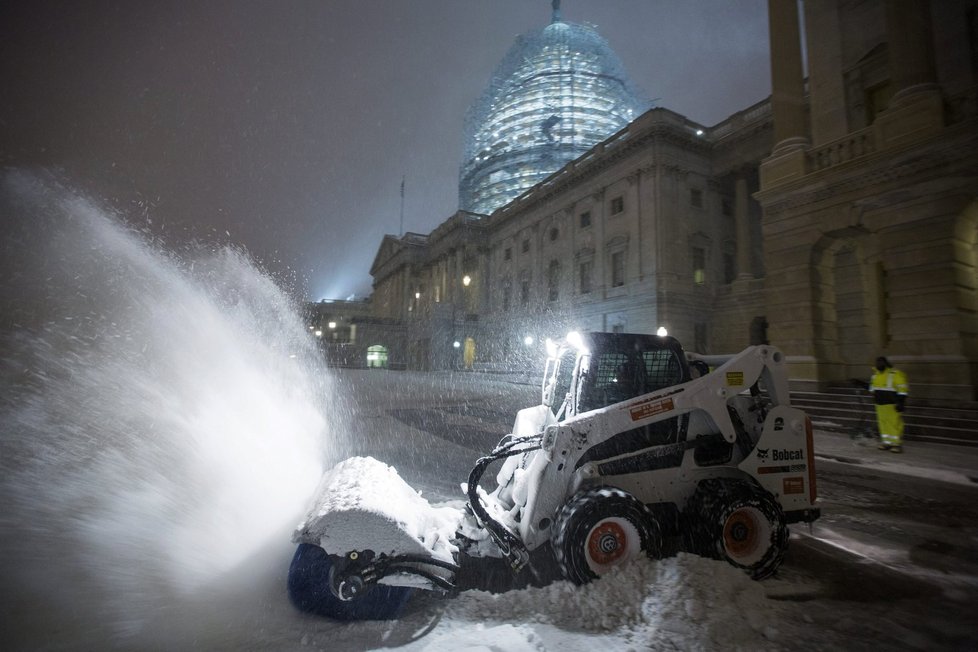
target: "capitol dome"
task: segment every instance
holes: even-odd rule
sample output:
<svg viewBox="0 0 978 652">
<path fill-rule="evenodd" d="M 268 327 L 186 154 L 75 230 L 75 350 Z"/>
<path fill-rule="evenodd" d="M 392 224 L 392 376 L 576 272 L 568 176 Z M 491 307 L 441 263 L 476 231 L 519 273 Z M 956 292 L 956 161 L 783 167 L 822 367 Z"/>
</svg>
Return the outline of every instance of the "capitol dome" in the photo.
<svg viewBox="0 0 978 652">
<path fill-rule="evenodd" d="M 590 26 L 563 22 L 556 6 L 551 24 L 518 37 L 496 70 L 487 89 L 468 111 L 465 127 L 465 150 L 460 171 L 459 202 L 461 210 L 487 214 L 511 201 L 625 126 L 647 108 L 648 103 L 641 101 L 626 76 L 619 60 L 606 41 Z"/>
</svg>

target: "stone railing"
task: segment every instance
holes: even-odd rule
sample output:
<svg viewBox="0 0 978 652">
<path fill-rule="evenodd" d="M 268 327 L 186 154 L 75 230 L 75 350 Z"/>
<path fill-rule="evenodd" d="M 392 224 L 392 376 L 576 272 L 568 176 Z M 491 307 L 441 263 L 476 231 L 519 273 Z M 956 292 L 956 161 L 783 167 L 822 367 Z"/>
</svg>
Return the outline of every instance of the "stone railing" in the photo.
<svg viewBox="0 0 978 652">
<path fill-rule="evenodd" d="M 810 169 L 814 171 L 825 169 L 839 164 L 844 163 L 874 152 L 876 150 L 873 128 L 869 127 L 849 134 L 844 137 L 812 149 L 808 154 Z"/>
</svg>

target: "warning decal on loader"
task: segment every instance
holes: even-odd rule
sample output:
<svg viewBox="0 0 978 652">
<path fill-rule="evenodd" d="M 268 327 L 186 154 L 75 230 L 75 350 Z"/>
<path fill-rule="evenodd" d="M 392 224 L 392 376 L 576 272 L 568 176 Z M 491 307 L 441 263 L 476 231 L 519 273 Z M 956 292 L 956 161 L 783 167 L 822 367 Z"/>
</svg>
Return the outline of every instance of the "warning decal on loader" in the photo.
<svg viewBox="0 0 978 652">
<path fill-rule="evenodd" d="M 741 371 L 734 372 L 726 372 L 726 382 L 728 386 L 742 386 L 744 383 L 744 373 Z"/>
<path fill-rule="evenodd" d="M 674 404 L 672 398 L 668 398 L 658 402 L 639 405 L 630 409 L 631 420 L 635 421 L 640 420 L 654 415 L 674 409 Z"/>
<path fill-rule="evenodd" d="M 804 494 L 804 477 L 791 477 L 783 479 L 783 494 Z"/>
</svg>

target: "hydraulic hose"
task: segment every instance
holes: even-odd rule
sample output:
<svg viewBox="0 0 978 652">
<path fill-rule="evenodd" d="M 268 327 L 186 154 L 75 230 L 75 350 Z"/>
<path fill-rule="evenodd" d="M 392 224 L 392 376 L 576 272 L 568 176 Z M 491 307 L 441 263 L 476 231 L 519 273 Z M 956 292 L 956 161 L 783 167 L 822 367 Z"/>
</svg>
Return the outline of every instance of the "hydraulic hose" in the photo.
<svg viewBox="0 0 978 652">
<path fill-rule="evenodd" d="M 489 533 L 491 537 L 508 560 L 514 572 L 521 570 L 529 561 L 529 552 L 522 540 L 490 515 L 483 505 L 478 493 L 479 482 L 489 465 L 495 461 L 516 455 L 541 449 L 542 435 L 525 437 L 510 437 L 508 442 L 506 437 L 491 453 L 478 459 L 469 476 L 467 490 L 470 508 Z M 531 445 L 517 448 L 520 444 L 531 444 Z"/>
</svg>

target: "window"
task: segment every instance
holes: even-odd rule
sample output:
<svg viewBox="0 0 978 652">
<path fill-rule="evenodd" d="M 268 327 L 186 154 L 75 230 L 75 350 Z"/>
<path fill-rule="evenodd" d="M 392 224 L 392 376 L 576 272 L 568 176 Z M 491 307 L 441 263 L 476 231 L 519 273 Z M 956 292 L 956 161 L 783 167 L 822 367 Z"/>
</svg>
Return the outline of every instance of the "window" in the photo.
<svg viewBox="0 0 978 652">
<path fill-rule="evenodd" d="M 508 282 L 503 288 L 503 298 L 502 302 L 503 306 L 503 312 L 510 311 L 512 289 Z"/>
<path fill-rule="evenodd" d="M 624 285 L 625 273 L 625 251 L 619 251 L 613 253 L 611 257 L 611 265 L 612 287 L 619 287 Z"/>
<path fill-rule="evenodd" d="M 732 282 L 736 276 L 735 255 L 729 252 L 725 252 L 723 256 L 724 266 L 724 282 L 728 284 Z"/>
<path fill-rule="evenodd" d="M 592 289 L 592 279 L 593 261 L 582 262 L 579 266 L 580 286 L 580 294 L 589 294 Z"/>
<path fill-rule="evenodd" d="M 504 260 L 508 261 L 512 259 L 512 249 L 508 247 L 504 250 Z"/>
<path fill-rule="evenodd" d="M 559 287 L 560 263 L 556 260 L 552 260 L 549 265 L 548 272 L 548 297 L 549 301 L 556 301 L 559 297 Z"/>
<path fill-rule="evenodd" d="M 704 249 L 700 247 L 694 247 L 692 250 L 692 256 L 693 278 L 695 284 L 702 285 L 705 283 L 705 263 L 706 253 Z"/>
<path fill-rule="evenodd" d="M 525 238 L 522 242 L 522 246 L 521 250 L 523 254 L 529 252 L 530 248 L 530 240 Z"/>
<path fill-rule="evenodd" d="M 581 229 L 590 227 L 591 223 L 591 215 L 590 211 L 586 211 L 581 213 L 579 217 L 580 222 L 579 222 Z"/>
<path fill-rule="evenodd" d="M 527 306 L 529 302 L 530 292 L 530 283 L 528 279 L 521 280 L 520 297 L 522 306 Z"/>
<path fill-rule="evenodd" d="M 693 188 L 694 189 L 690 189 L 690 202 L 693 207 L 698 208 L 703 208 L 703 195 L 702 190 Z"/>
<path fill-rule="evenodd" d="M 559 230 L 555 227 L 549 231 L 549 238 L 551 242 L 553 242 L 557 240 L 559 236 Z"/>
<path fill-rule="evenodd" d="M 616 215 L 624 211 L 624 200 L 622 196 L 617 196 L 611 200 L 610 208 L 610 212 L 612 215 Z"/>
<path fill-rule="evenodd" d="M 721 208 L 723 216 L 731 216 L 733 213 L 732 204 L 730 198 L 724 197 L 721 201 Z"/>
</svg>

